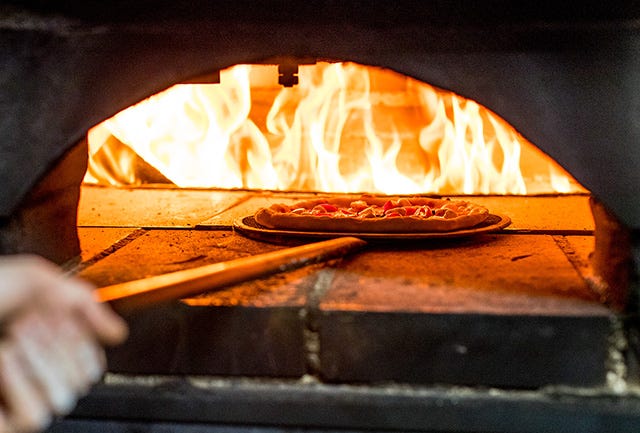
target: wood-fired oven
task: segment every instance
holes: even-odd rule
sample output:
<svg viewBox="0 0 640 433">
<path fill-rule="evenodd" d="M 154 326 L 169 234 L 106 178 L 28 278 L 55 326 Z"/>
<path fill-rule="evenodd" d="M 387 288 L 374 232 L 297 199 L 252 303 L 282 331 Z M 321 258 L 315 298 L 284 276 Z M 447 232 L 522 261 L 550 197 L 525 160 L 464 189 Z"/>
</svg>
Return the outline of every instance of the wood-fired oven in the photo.
<svg viewBox="0 0 640 433">
<path fill-rule="evenodd" d="M 581 188 L 568 194 L 473 194 L 473 200 L 512 219 L 504 231 L 468 238 L 374 242 L 356 254 L 126 314 L 132 331 L 128 343 L 109 352 L 109 373 L 68 418 L 53 426 L 50 431 L 178 431 L 182 432 L 403 431 L 631 431 L 640 421 L 637 360 L 638 260 L 640 134 L 635 113 L 640 93 L 640 9 L 632 2 L 585 2 L 576 8 L 545 1 L 525 5 L 502 1 L 260 1 L 170 2 L 159 0 L 48 3 L 34 0 L 0 5 L 0 103 L 3 109 L 0 121 L 0 251 L 5 254 L 35 252 L 102 286 L 286 248 L 310 239 L 254 239 L 234 230 L 235 222 L 266 204 L 315 196 L 323 190 L 178 187 L 168 177 L 138 157 L 138 168 L 151 184 L 119 187 L 82 183 L 92 151 L 88 131 L 120 111 L 178 83 L 218 83 L 237 65 L 271 65 L 276 87 L 304 86 L 306 68 L 343 62 L 372 70 L 382 88 L 396 90 L 409 80 L 477 101 L 501 118 L 572 176 Z"/>
</svg>

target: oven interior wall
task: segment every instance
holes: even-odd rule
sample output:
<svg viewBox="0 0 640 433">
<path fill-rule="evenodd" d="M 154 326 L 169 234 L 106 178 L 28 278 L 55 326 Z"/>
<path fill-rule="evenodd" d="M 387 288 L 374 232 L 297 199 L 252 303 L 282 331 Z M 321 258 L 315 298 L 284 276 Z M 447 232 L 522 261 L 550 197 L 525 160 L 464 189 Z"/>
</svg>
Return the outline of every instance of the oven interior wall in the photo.
<svg viewBox="0 0 640 433">
<path fill-rule="evenodd" d="M 28 194 L 9 218 L 0 218 L 0 254 L 36 254 L 60 265 L 73 265 L 80 257 L 80 248 L 77 230 L 77 217 L 81 183 L 87 168 L 87 147 L 85 141 L 71 148 Z"/>
</svg>

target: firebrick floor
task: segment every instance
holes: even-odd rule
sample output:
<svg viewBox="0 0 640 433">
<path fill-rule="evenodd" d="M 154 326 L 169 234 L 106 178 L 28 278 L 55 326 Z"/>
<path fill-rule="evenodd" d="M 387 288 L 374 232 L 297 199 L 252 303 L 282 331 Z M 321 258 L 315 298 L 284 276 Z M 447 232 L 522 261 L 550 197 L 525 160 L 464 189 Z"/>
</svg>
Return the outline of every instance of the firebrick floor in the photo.
<svg viewBox="0 0 640 433">
<path fill-rule="evenodd" d="M 188 299 L 152 307 L 127 316 L 132 332 L 128 343 L 109 352 L 109 369 L 115 373 L 174 374 L 285 378 L 314 377 L 323 383 L 382 383 L 471 385 L 530 389 L 553 385 L 607 388 L 618 371 L 612 368 L 613 313 L 601 303 L 590 275 L 589 256 L 593 246 L 593 225 L 586 195 L 560 197 L 475 197 L 471 200 L 486 205 L 491 212 L 509 216 L 513 223 L 500 233 L 455 240 L 373 244 L 348 257 L 232 286 Z M 168 190 L 156 188 L 142 190 L 84 187 L 79 212 L 79 230 L 83 254 L 77 272 L 98 287 L 280 249 L 285 245 L 246 238 L 232 229 L 234 221 L 271 202 L 296 200 L 310 195 L 237 191 Z"/>
</svg>

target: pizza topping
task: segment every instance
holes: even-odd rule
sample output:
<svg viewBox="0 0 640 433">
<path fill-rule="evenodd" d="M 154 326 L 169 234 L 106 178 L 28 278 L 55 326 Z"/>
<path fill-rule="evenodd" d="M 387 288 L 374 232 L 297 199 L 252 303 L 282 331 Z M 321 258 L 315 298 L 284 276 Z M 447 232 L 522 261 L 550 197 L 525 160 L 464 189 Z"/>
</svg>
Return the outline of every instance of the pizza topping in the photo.
<svg viewBox="0 0 640 433">
<path fill-rule="evenodd" d="M 369 206 L 367 202 L 363 200 L 359 200 L 351 202 L 349 208 L 355 211 L 355 212 L 359 212 L 365 209 Z"/>
<path fill-rule="evenodd" d="M 386 212 L 391 209 L 396 207 L 398 205 L 394 204 L 391 200 L 388 200 L 383 206 L 383 210 Z"/>
<path fill-rule="evenodd" d="M 334 212 L 338 211 L 338 207 L 334 205 L 327 203 L 323 203 L 319 205 L 327 212 Z"/>
<path fill-rule="evenodd" d="M 322 202 L 318 203 L 310 209 L 303 207 L 296 207 L 292 209 L 285 205 L 274 205 L 274 211 L 286 213 L 287 212 L 298 215 L 305 215 L 339 217 L 373 218 L 396 217 L 402 216 L 407 217 L 413 216 L 421 218 L 438 217 L 446 219 L 451 219 L 459 216 L 459 212 L 455 209 L 461 207 L 449 201 L 436 209 L 432 209 L 429 205 L 414 205 L 409 199 L 404 198 L 397 200 L 387 200 L 382 206 L 376 205 L 369 205 L 363 200 L 359 200 L 351 202 L 348 207 L 342 207 L 326 202 Z"/>
<path fill-rule="evenodd" d="M 341 197 L 303 201 L 290 206 L 278 204 L 259 210 L 255 217 L 257 222 L 266 226 L 310 230 L 317 228 L 325 230 L 346 231 L 396 232 L 429 231 L 447 231 L 473 226 L 485 220 L 488 215 L 487 209 L 465 201 L 455 201 L 427 197 L 399 198 L 387 198 L 364 195 L 357 200 Z"/>
</svg>

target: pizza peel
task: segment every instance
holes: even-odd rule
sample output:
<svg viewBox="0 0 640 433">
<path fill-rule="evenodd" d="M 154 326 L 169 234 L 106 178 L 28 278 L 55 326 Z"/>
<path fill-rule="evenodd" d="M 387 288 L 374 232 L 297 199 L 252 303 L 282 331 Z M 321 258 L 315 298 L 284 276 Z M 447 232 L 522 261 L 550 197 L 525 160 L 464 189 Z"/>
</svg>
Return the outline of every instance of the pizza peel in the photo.
<svg viewBox="0 0 640 433">
<path fill-rule="evenodd" d="M 256 255 L 155 276 L 99 288 L 94 293 L 99 302 L 109 303 L 118 313 L 125 313 L 159 303 L 196 295 L 277 273 L 296 269 L 308 265 L 342 257 L 365 246 L 367 242 L 355 237 L 334 237 L 334 239 L 317 242 Z"/>
</svg>

